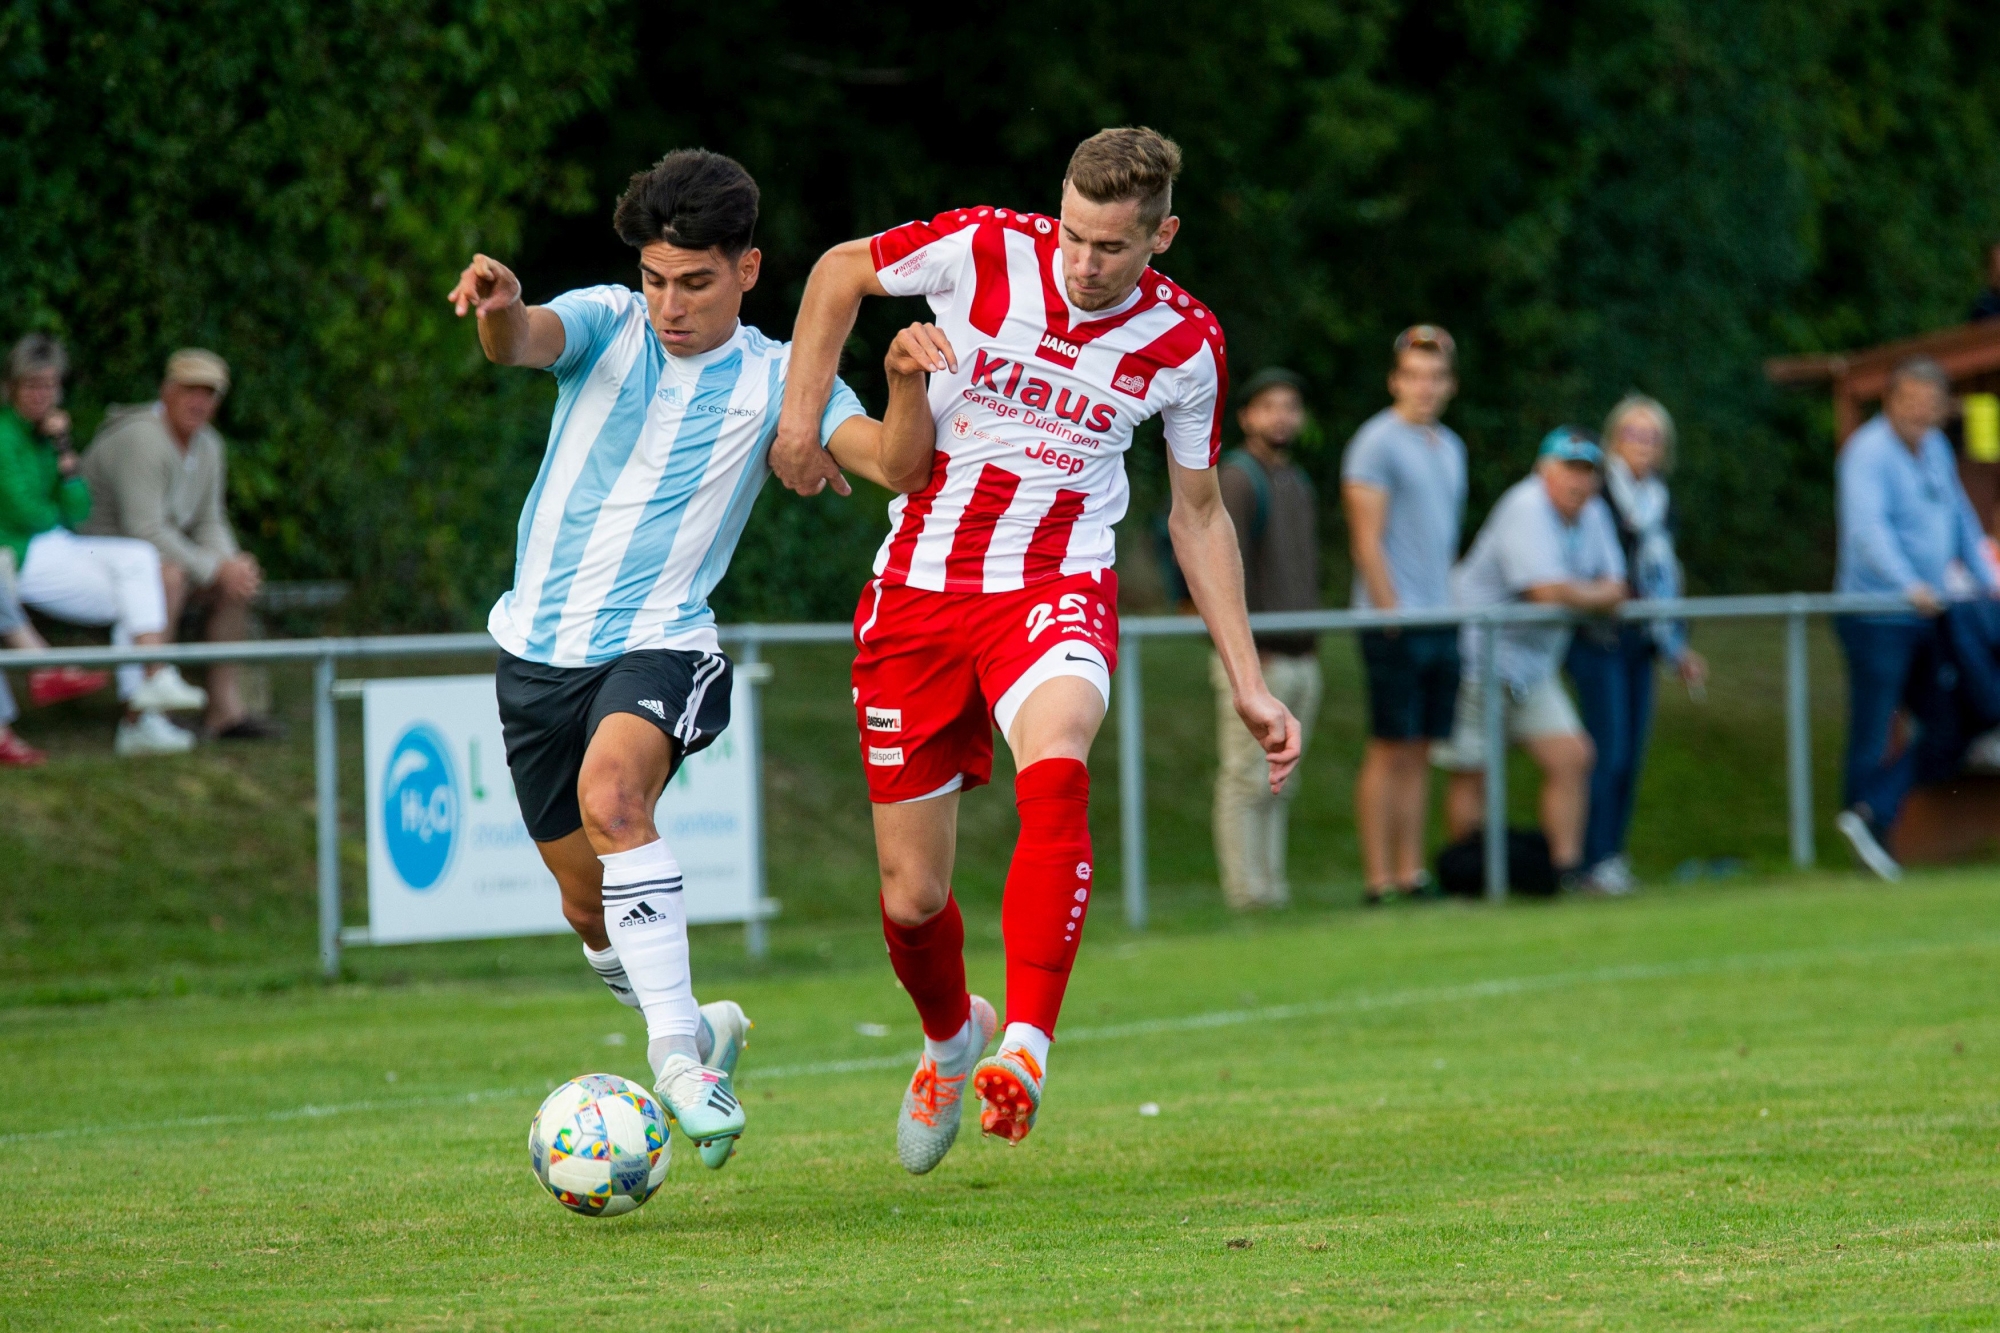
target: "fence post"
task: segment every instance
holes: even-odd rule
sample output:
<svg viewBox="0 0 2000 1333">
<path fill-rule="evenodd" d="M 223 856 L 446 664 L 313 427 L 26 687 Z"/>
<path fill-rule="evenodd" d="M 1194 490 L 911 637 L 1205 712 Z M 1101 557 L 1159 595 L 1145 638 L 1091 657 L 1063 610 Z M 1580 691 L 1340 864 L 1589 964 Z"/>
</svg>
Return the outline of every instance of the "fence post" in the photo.
<svg viewBox="0 0 2000 1333">
<path fill-rule="evenodd" d="M 1119 728 L 1120 797 L 1123 865 L 1123 896 L 1127 925 L 1134 930 L 1145 930 L 1147 923 L 1145 789 L 1140 648 L 1141 637 L 1128 633 L 1121 636 L 1117 680 Z"/>
<path fill-rule="evenodd" d="M 1787 765 L 1791 852 L 1794 865 L 1809 869 L 1815 862 L 1812 798 L 1809 674 L 1806 614 L 1796 610 L 1788 615 L 1786 629 L 1786 697 Z"/>
<path fill-rule="evenodd" d="M 1488 622 L 1482 627 L 1481 640 L 1483 727 L 1485 740 L 1484 815 L 1484 843 L 1485 897 L 1490 901 L 1503 901 L 1508 895 L 1507 787 L 1506 782 L 1507 757 L 1503 686 L 1498 670 L 1498 642 L 1501 630 L 1497 623 Z"/>
<path fill-rule="evenodd" d="M 330 653 L 320 657 L 314 667 L 314 737 L 315 745 L 316 833 L 320 959 L 323 977 L 336 980 L 340 972 L 342 908 L 340 874 L 337 744 L 336 718 L 333 694 L 336 661 Z"/>
<path fill-rule="evenodd" d="M 751 772 L 749 812 L 751 856 L 752 916 L 745 924 L 745 946 L 747 955 L 758 960 L 767 957 L 769 949 L 767 924 L 763 915 L 767 894 L 764 830 L 763 762 L 761 724 L 761 688 L 753 681 L 748 685 L 746 716 L 741 720 L 740 736 L 749 753 Z M 752 634 L 744 639 L 738 658 L 739 664 L 753 667 L 761 661 L 761 641 Z"/>
</svg>

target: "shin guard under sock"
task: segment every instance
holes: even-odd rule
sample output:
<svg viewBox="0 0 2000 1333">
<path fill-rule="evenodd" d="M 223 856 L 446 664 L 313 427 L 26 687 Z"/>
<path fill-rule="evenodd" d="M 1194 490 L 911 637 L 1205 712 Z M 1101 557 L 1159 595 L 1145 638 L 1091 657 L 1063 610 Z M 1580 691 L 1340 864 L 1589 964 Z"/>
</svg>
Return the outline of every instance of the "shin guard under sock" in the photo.
<svg viewBox="0 0 2000 1333">
<path fill-rule="evenodd" d="M 883 930 L 893 969 L 918 1010 L 927 1039 L 945 1042 L 959 1035 L 968 1020 L 970 1005 L 963 954 L 964 926 L 955 897 L 948 895 L 944 909 L 918 926 L 902 926 L 883 914 Z"/>
<path fill-rule="evenodd" d="M 678 1048 L 683 1041 L 691 1054 L 700 1019 L 691 984 L 685 907 L 679 867 L 662 839 L 638 848 L 599 857 L 605 867 L 602 893 L 605 925 L 611 948 L 617 953 L 646 1020 L 650 1047 Z"/>
<path fill-rule="evenodd" d="M 1021 828 L 1005 887 L 1001 920 L 1006 953 L 1007 1023 L 1025 1023 L 1052 1035 L 1089 905 L 1092 872 L 1090 835 L 1087 820 L 1089 776 L 1084 762 L 1058 757 L 1037 762 L 1017 772 L 1015 788 Z"/>
</svg>

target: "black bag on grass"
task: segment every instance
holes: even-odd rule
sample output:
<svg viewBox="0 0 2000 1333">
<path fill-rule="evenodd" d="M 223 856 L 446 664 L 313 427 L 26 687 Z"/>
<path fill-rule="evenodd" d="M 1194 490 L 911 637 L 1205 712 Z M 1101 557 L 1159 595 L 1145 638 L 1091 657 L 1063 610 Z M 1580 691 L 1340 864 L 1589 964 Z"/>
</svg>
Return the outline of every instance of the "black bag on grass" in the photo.
<svg viewBox="0 0 2000 1333">
<path fill-rule="evenodd" d="M 1551 896 L 1558 890 L 1558 879 L 1545 836 L 1538 830 L 1508 829 L 1507 840 L 1509 892 L 1533 896 Z M 1479 898 L 1484 893 L 1484 831 L 1477 829 L 1439 851 L 1436 862 L 1436 878 L 1440 889 L 1448 895 Z"/>
</svg>

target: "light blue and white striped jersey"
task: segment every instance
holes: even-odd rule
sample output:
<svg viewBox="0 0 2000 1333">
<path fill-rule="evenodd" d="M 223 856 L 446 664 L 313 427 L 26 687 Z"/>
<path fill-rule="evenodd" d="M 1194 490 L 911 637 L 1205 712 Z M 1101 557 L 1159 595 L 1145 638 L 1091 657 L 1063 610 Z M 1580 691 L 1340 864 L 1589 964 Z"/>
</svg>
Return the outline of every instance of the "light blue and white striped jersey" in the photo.
<svg viewBox="0 0 2000 1333">
<path fill-rule="evenodd" d="M 723 346 L 693 357 L 670 356 L 652 331 L 642 295 L 615 284 L 567 292 L 548 303 L 564 326 L 565 348 L 551 368 L 560 386 L 547 451 L 520 517 L 514 585 L 493 607 L 487 628 L 501 646 L 519 658 L 560 667 L 594 666 L 643 648 L 715 652 L 717 641 L 707 598 L 723 575 L 769 469 L 768 456 L 782 402 L 790 348 L 741 323 Z M 840 423 L 864 411 L 849 387 L 837 379 L 820 425 L 823 442 Z"/>
</svg>

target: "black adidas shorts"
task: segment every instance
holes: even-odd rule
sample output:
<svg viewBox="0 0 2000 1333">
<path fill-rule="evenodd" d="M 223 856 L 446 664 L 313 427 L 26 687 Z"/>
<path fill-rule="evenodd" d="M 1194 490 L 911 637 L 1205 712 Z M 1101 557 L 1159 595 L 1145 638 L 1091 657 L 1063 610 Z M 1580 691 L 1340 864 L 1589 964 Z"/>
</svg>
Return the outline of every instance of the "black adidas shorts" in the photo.
<svg viewBox="0 0 2000 1333">
<path fill-rule="evenodd" d="M 539 843 L 561 839 L 583 826 L 576 785 L 585 752 L 600 722 L 609 714 L 624 713 L 650 720 L 675 742 L 669 778 L 685 757 L 710 745 L 729 723 L 733 667 L 723 654 L 668 650 L 634 651 L 598 667 L 566 668 L 530 662 L 502 652 L 495 678 L 507 760 L 519 805 L 530 836 Z"/>
</svg>

